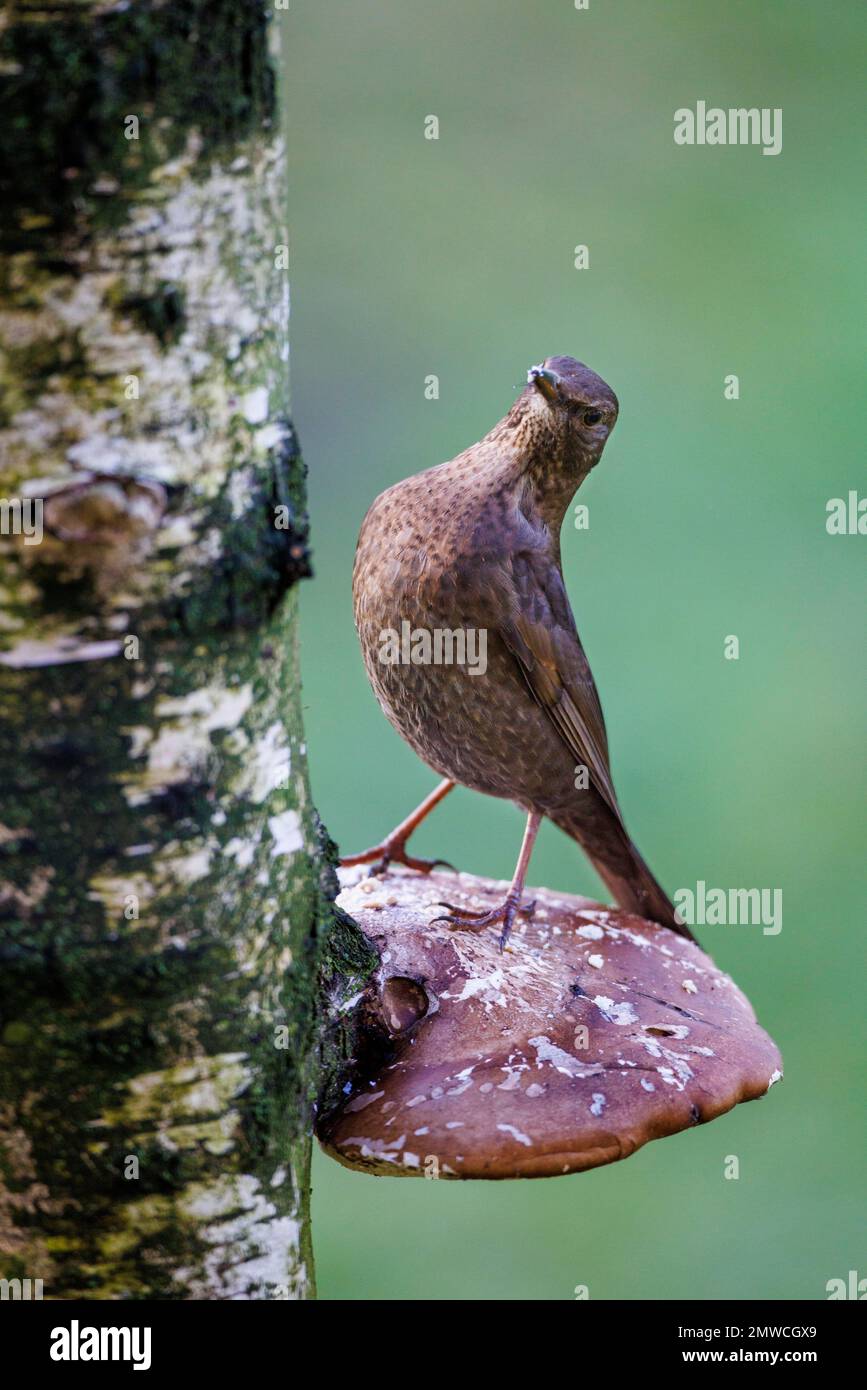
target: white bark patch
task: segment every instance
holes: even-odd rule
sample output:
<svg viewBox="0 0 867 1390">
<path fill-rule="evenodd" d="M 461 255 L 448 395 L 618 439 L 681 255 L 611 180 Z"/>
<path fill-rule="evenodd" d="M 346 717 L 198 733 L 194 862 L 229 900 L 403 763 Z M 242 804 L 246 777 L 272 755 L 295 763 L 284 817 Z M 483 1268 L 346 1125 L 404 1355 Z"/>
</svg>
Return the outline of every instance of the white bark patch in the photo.
<svg viewBox="0 0 867 1390">
<path fill-rule="evenodd" d="M 189 718 L 197 719 L 202 729 L 208 733 L 216 729 L 234 728 L 250 708 L 253 700 L 252 686 L 248 684 L 230 689 L 219 687 L 205 687 L 180 697 L 164 697 L 157 702 L 155 713 L 161 718 L 185 720 Z"/>
<path fill-rule="evenodd" d="M 275 790 L 288 787 L 291 768 L 291 752 L 286 740 L 286 731 L 281 721 L 274 721 L 255 741 L 246 756 L 240 773 L 233 786 L 235 792 L 246 797 L 259 805 Z"/>
<path fill-rule="evenodd" d="M 184 884 L 191 884 L 209 875 L 211 864 L 211 850 L 207 845 L 203 845 L 185 854 L 161 855 L 164 865 L 175 879 Z"/>
<path fill-rule="evenodd" d="M 237 469 L 239 456 L 251 461 L 245 470 L 252 481 L 278 439 L 278 423 L 268 415 L 282 401 L 277 359 L 287 344 L 288 277 L 280 293 L 273 283 L 273 245 L 282 214 L 283 147 L 273 134 L 248 140 L 243 168 L 201 163 L 202 137 L 191 131 L 183 154 L 153 171 L 147 190 L 129 202 L 127 221 L 70 249 L 68 264 L 42 268 L 25 295 L 14 288 L 0 312 L 0 331 L 6 343 L 54 358 L 58 366 L 2 427 L 2 490 L 11 497 L 34 478 L 44 498 L 90 472 L 185 487 L 184 518 L 169 517 L 147 541 L 160 549 L 184 546 L 184 566 L 139 563 L 130 555 L 122 584 L 97 584 L 104 608 L 139 605 L 151 598 L 185 593 L 206 573 L 222 543 L 219 534 L 199 535 L 205 505 L 217 496 Z M 175 341 L 163 342 L 124 306 L 166 284 L 184 287 L 184 316 Z M 64 635 L 81 637 L 81 652 L 60 654 L 23 645 L 4 659 L 9 666 L 46 665 L 61 661 L 99 659 L 98 635 L 72 621 Z M 36 557 L 15 551 L 8 584 L 20 604 L 34 558 L 76 559 L 76 548 L 47 536 Z M 125 400 L 121 386 L 129 374 L 147 385 L 136 400 Z M 64 370 L 66 356 L 82 359 L 80 370 Z M 253 336 L 271 350 L 248 347 Z"/>
<path fill-rule="evenodd" d="M 294 1277 L 300 1262 L 300 1232 L 298 1223 L 292 1216 L 277 1217 L 276 1208 L 263 1191 L 256 1176 L 245 1174 L 193 1185 L 182 1195 L 180 1206 L 183 1213 L 198 1222 L 209 1221 L 198 1233 L 212 1247 L 205 1257 L 202 1270 L 181 1270 L 178 1277 L 188 1284 L 193 1298 L 243 1299 L 268 1295 L 288 1297 L 288 1281 Z"/>
<path fill-rule="evenodd" d="M 240 1131 L 240 1113 L 233 1109 L 212 1120 L 184 1125 L 171 1125 L 161 1130 L 159 1136 L 160 1145 L 168 1152 L 191 1150 L 199 1147 L 216 1156 L 223 1156 L 233 1149 Z M 145 1144 L 151 1136 L 146 1131 L 134 1136 L 134 1143 Z"/>
<path fill-rule="evenodd" d="M 288 810 L 268 819 L 268 823 L 274 842 L 271 852 L 273 857 L 296 853 L 304 847 L 304 840 L 300 817 L 296 810 Z"/>
<path fill-rule="evenodd" d="M 10 650 L 0 653 L 0 664 L 15 669 L 46 667 L 74 662 L 106 660 L 117 656 L 122 651 L 122 643 L 118 640 L 90 641 L 78 638 L 73 634 L 63 633 L 50 640 L 25 640 Z"/>
<path fill-rule="evenodd" d="M 211 734 L 216 731 L 235 730 L 253 703 L 253 686 L 246 684 L 231 688 L 219 685 L 207 686 L 180 697 L 165 697 L 156 701 L 155 714 L 162 722 L 156 733 L 146 726 L 134 726 L 123 730 L 133 740 L 131 755 L 139 758 L 146 750 L 147 762 L 145 769 L 131 770 L 122 774 L 123 793 L 130 806 L 144 805 L 152 796 L 187 780 L 203 768 L 212 753 Z"/>
<path fill-rule="evenodd" d="M 127 876 L 96 873 L 89 881 L 89 897 L 104 903 L 109 919 L 116 919 L 122 930 L 133 930 L 148 921 L 148 908 L 158 903 L 162 897 L 176 895 L 179 884 L 186 885 L 199 881 L 211 873 L 217 846 L 213 841 L 182 842 L 174 839 L 163 846 L 153 860 L 146 875 L 133 873 Z M 125 910 L 130 905 L 127 900 L 131 895 L 137 899 L 138 915 L 127 918 Z M 154 846 L 140 846 L 140 853 L 152 854 Z"/>
<path fill-rule="evenodd" d="M 143 907 L 155 896 L 156 888 L 153 882 L 146 874 L 134 873 L 124 877 L 108 875 L 97 875 L 90 879 L 88 896 L 93 900 L 102 902 L 106 910 L 108 920 L 122 919 L 130 898 L 135 898 L 140 918 L 134 917 L 124 921 L 124 926 L 133 930 L 139 923 Z"/>
<path fill-rule="evenodd" d="M 253 861 L 257 845 L 257 840 L 243 840 L 238 837 L 234 837 L 223 846 L 224 854 L 234 859 L 237 867 L 242 870 L 248 867 Z"/>
<path fill-rule="evenodd" d="M 242 402 L 242 413 L 249 424 L 254 425 L 262 424 L 268 419 L 269 403 L 269 394 L 266 386 L 256 388 L 245 396 Z"/>
<path fill-rule="evenodd" d="M 241 1095 L 253 1080 L 245 1053 L 225 1053 L 202 1058 L 170 1068 L 140 1075 L 127 1083 L 127 1098 L 118 1109 L 107 1112 L 104 1118 L 109 1124 L 119 1123 L 141 1125 L 147 1122 L 167 1122 L 178 1124 L 194 1117 L 219 1115 L 226 1109 L 230 1101 Z"/>
<path fill-rule="evenodd" d="M 187 547 L 193 545 L 196 539 L 196 528 L 195 524 L 201 513 L 181 514 L 171 517 L 161 529 L 157 541 L 157 548 L 161 550 Z"/>
</svg>

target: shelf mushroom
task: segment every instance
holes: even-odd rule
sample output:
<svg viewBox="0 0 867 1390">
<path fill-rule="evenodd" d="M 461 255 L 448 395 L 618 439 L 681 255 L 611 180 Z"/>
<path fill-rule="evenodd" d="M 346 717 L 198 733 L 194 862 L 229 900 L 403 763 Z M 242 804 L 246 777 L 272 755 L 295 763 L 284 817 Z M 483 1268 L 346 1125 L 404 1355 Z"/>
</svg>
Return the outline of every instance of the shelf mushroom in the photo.
<svg viewBox="0 0 867 1390">
<path fill-rule="evenodd" d="M 759 1026 L 747 998 L 700 948 L 657 924 L 572 896 L 535 889 L 535 912 L 516 926 L 506 953 L 499 953 L 495 931 L 454 931 L 436 918 L 443 898 L 482 912 L 501 895 L 503 885 L 466 875 L 416 875 L 397 869 L 372 879 L 345 872 L 338 904 L 355 920 L 380 959 L 363 992 L 351 1001 L 358 1046 L 341 1105 L 321 1114 L 317 1131 L 322 1148 L 345 1166 L 380 1175 L 494 1179 L 553 1176 L 577 1172 L 625 1158 L 647 1142 L 714 1119 L 742 1101 L 760 1098 L 781 1076 L 781 1059 L 775 1044 Z"/>
</svg>

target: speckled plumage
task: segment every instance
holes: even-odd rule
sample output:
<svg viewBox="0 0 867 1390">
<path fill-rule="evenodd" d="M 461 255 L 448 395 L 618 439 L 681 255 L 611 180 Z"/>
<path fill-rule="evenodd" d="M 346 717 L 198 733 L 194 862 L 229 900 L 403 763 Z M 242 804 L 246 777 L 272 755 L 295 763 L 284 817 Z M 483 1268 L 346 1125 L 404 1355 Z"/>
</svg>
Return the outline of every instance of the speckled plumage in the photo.
<svg viewBox="0 0 867 1390">
<path fill-rule="evenodd" d="M 449 462 L 402 481 L 377 497 L 363 521 L 357 549 L 353 586 L 356 622 L 367 671 L 377 698 L 394 727 L 433 770 L 469 788 L 508 799 L 550 818 L 581 844 L 621 906 L 688 934 L 625 831 L 611 782 L 605 726 L 592 674 L 580 643 L 562 577 L 559 528 L 576 489 L 598 461 L 617 416 L 617 398 L 602 379 L 572 358 L 555 356 L 536 369 L 507 415 L 480 441 Z M 389 664 L 380 660 L 385 630 L 399 631 L 404 620 L 414 629 L 487 631 L 487 670 L 480 675 L 458 664 Z M 589 770 L 589 787 L 576 789 L 576 769 L 583 764 Z"/>
</svg>

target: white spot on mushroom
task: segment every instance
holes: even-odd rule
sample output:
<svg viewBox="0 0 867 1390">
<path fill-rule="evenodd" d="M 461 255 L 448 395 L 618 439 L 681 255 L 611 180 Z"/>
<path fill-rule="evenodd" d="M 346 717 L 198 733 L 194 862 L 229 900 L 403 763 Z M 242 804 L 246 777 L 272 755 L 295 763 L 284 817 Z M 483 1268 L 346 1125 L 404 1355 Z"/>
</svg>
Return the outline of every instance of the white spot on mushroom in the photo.
<svg viewBox="0 0 867 1390">
<path fill-rule="evenodd" d="M 511 1134 L 518 1142 L 528 1147 L 532 1147 L 532 1140 L 511 1124 L 501 1123 L 497 1125 L 497 1130 Z"/>
<path fill-rule="evenodd" d="M 529 1043 L 537 1051 L 537 1065 L 540 1066 L 546 1062 L 555 1067 L 556 1070 L 568 1076 L 579 1077 L 594 1075 L 604 1070 L 601 1064 L 584 1064 L 571 1054 L 553 1044 L 547 1036 L 543 1035 L 529 1039 Z"/>
<path fill-rule="evenodd" d="M 651 950 L 651 942 L 645 937 L 637 933 L 630 929 L 625 929 L 620 933 L 615 929 L 611 929 L 611 935 L 620 934 L 626 937 L 630 942 L 643 950 Z"/>
<path fill-rule="evenodd" d="M 461 993 L 457 995 L 446 993 L 442 997 L 454 999 L 458 1003 L 481 996 L 486 1003 L 496 1003 L 502 1006 L 506 1003 L 503 988 L 505 980 L 504 972 L 497 967 L 489 975 L 467 978 L 464 982 Z"/>
<path fill-rule="evenodd" d="M 682 981 L 682 988 L 687 992 L 695 995 L 698 991 L 696 984 L 690 979 L 686 979 Z"/>
<path fill-rule="evenodd" d="M 606 1096 L 602 1093 L 592 1093 L 592 1102 L 589 1108 L 591 1112 L 594 1116 L 600 1116 L 606 1104 Z"/>
<path fill-rule="evenodd" d="M 649 1036 L 638 1039 L 649 1054 L 656 1059 L 663 1060 L 671 1065 L 658 1067 L 657 1070 L 667 1084 L 675 1085 L 678 1090 L 683 1090 L 687 1082 L 692 1078 L 694 1074 L 684 1055 L 665 1047 Z"/>
<path fill-rule="evenodd" d="M 471 1078 L 471 1075 L 474 1069 L 474 1065 L 470 1065 L 459 1072 L 455 1074 L 454 1078 L 445 1078 L 448 1080 L 454 1079 L 458 1084 L 446 1090 L 446 1094 L 450 1096 L 457 1096 L 462 1094 L 474 1084 Z M 436 1094 L 435 1090 L 432 1095 Z"/>
<path fill-rule="evenodd" d="M 593 954 L 588 957 L 588 964 L 594 968 L 601 969 L 604 965 L 604 959 L 601 955 Z"/>
<path fill-rule="evenodd" d="M 497 1089 L 505 1091 L 513 1091 L 521 1088 L 521 1082 L 520 1069 L 504 1068 L 507 1072 L 506 1079 L 502 1082 L 498 1084 Z"/>
<path fill-rule="evenodd" d="M 446 1090 L 446 1094 L 450 1096 L 459 1096 L 474 1085 L 473 1081 L 468 1078 L 457 1085 Z"/>
<path fill-rule="evenodd" d="M 354 1113 L 362 1110 L 379 1099 L 385 1094 L 382 1089 L 371 1094 L 363 1094 L 356 1097 L 346 1105 L 346 1110 L 351 1113 Z"/>
<path fill-rule="evenodd" d="M 592 1001 L 606 1019 L 618 1026 L 623 1026 L 637 1023 L 639 1020 L 631 1004 L 627 1002 L 616 1004 L 609 998 L 605 996 L 596 996 Z"/>
<path fill-rule="evenodd" d="M 589 939 L 596 940 L 604 938 L 605 933 L 601 927 L 593 924 L 585 924 L 577 928 L 577 934 Z"/>
</svg>

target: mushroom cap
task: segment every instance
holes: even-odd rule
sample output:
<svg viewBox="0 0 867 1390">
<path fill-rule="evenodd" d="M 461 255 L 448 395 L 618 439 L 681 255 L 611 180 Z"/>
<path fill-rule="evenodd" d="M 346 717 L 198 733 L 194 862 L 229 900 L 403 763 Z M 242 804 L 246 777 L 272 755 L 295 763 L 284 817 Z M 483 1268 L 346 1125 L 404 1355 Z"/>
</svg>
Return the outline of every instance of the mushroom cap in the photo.
<svg viewBox="0 0 867 1390">
<path fill-rule="evenodd" d="M 626 1158 L 647 1142 L 713 1119 L 742 1101 L 762 1097 L 781 1076 L 781 1054 L 757 1022 L 747 998 L 700 948 L 658 924 L 570 895 L 528 889 L 537 904 L 532 919 L 518 918 L 505 953 L 499 952 L 496 928 L 472 934 L 433 920 L 445 899 L 463 908 L 486 910 L 502 900 L 506 885 L 465 875 L 434 873 L 427 877 L 395 869 L 379 877 L 359 879 L 357 869 L 343 873 L 339 906 L 355 920 L 380 955 L 379 966 L 354 1006 L 366 1012 L 361 1032 L 379 1039 L 357 1069 L 347 1100 L 318 1124 L 321 1147 L 344 1165 L 378 1175 L 497 1179 L 564 1175 Z"/>
</svg>

